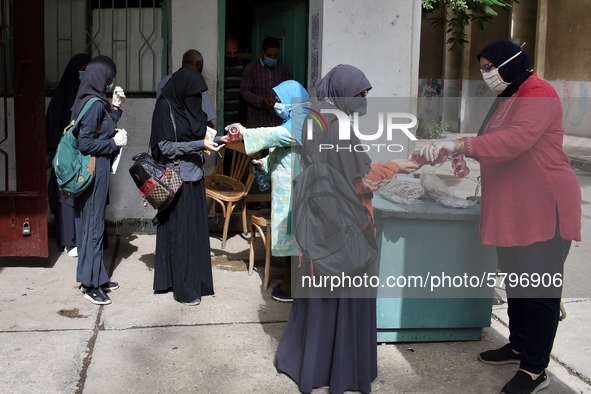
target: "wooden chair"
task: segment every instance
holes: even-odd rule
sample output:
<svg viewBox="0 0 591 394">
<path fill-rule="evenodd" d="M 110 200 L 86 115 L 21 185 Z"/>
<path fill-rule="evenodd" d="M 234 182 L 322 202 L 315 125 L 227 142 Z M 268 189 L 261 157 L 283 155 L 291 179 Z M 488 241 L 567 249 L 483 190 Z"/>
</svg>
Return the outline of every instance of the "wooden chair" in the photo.
<svg viewBox="0 0 591 394">
<path fill-rule="evenodd" d="M 249 267 L 248 271 L 249 275 L 252 275 L 254 263 L 255 240 L 257 229 L 260 234 L 265 248 L 265 270 L 264 275 L 263 290 L 266 291 L 269 283 L 271 258 L 271 221 L 269 215 L 253 215 L 250 216 L 251 224 L 250 250 L 249 257 Z"/>
<path fill-rule="evenodd" d="M 234 144 L 228 144 L 221 150 L 222 158 L 218 162 L 213 173 L 205 177 L 205 181 L 206 196 L 210 198 L 209 209 L 210 210 L 214 201 L 218 202 L 221 206 L 224 219 L 224 224 L 221 249 L 224 249 L 226 244 L 230 218 L 237 204 L 241 202 L 242 214 L 243 234 L 247 233 L 246 197 L 254 180 L 247 170 L 251 160 L 258 158 L 259 154 L 250 156 L 246 155 L 243 142 Z M 224 156 L 228 149 L 232 150 L 232 155 L 230 175 L 222 175 Z"/>
</svg>

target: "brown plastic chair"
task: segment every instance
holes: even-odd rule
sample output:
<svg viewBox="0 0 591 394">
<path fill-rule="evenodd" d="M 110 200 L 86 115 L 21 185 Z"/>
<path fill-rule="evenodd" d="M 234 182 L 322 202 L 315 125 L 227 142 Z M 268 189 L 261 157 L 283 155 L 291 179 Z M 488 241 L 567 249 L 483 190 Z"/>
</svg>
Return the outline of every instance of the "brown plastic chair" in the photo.
<svg viewBox="0 0 591 394">
<path fill-rule="evenodd" d="M 259 154 L 250 156 L 246 155 L 243 142 L 234 144 L 228 144 L 221 150 L 222 158 L 219 160 L 213 173 L 205 177 L 205 181 L 206 196 L 210 198 L 209 209 L 210 210 L 214 201 L 218 202 L 221 206 L 224 219 L 224 224 L 221 249 L 224 249 L 226 244 L 230 218 L 237 204 L 241 202 L 242 214 L 243 233 L 247 234 L 248 230 L 247 226 L 246 203 L 246 197 L 250 189 L 254 179 L 249 173 L 248 168 L 251 160 L 259 157 Z M 223 158 L 228 149 L 232 150 L 231 170 L 229 175 L 222 175 L 223 163 Z"/>
</svg>

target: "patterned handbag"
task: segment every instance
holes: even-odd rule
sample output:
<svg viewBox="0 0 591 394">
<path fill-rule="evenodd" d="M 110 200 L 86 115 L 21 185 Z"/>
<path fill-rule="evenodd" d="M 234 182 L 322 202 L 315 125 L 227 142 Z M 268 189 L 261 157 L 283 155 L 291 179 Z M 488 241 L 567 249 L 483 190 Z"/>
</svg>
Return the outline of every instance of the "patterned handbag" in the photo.
<svg viewBox="0 0 591 394">
<path fill-rule="evenodd" d="M 155 161 L 154 158 L 147 153 L 142 153 L 133 157 L 134 163 L 130 168 L 129 171 L 139 190 L 139 194 L 154 208 L 161 211 L 168 207 L 174 199 L 176 194 L 182 185 L 182 180 L 177 171 Z"/>
<path fill-rule="evenodd" d="M 163 164 L 157 162 L 152 156 L 147 153 L 142 153 L 133 157 L 134 164 L 129 169 L 130 174 L 139 190 L 139 193 L 146 202 L 159 211 L 166 209 L 173 201 L 183 182 L 180 176 L 180 164 L 179 160 L 174 160 L 174 170 Z M 171 107 L 170 114 L 176 138 L 176 125 Z"/>
</svg>

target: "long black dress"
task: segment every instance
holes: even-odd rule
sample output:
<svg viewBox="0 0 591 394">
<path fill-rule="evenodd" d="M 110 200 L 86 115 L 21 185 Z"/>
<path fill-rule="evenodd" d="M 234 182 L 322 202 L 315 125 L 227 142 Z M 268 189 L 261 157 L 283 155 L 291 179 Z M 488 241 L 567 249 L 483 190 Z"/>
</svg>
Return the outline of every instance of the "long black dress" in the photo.
<svg viewBox="0 0 591 394">
<path fill-rule="evenodd" d="M 113 139 L 116 129 L 116 124 L 123 112 L 112 109 L 106 94 L 106 86 L 115 80 L 116 66 L 110 58 L 105 56 L 97 56 L 88 64 L 75 101 L 72 110 L 72 117 L 76 118 L 87 101 L 94 97 L 101 99 L 92 105 L 82 119 L 78 137 L 79 149 L 84 154 L 95 156 L 95 177 L 92 185 L 79 196 L 74 199 L 76 211 L 76 222 L 78 249 L 77 281 L 87 288 L 99 287 L 110 280 L 103 261 L 103 243 L 105 214 L 109 191 L 111 163 L 112 158 L 119 149 Z"/>
<path fill-rule="evenodd" d="M 342 393 L 348 390 L 370 393 L 371 383 L 377 376 L 377 343 L 376 298 L 352 298 L 355 294 L 338 298 L 295 298 L 289 318 L 278 348 L 276 358 L 277 368 L 291 377 L 298 385 L 301 392 L 310 393 L 314 388 L 328 386 L 331 393 Z M 318 96 L 332 98 L 325 101 L 320 101 L 311 107 L 314 111 L 319 112 L 323 109 L 338 109 L 348 114 L 350 104 L 357 101 L 349 99 L 362 91 L 371 89 L 369 82 L 361 71 L 351 66 L 337 66 L 324 77 L 317 89 Z M 334 150 L 328 153 L 327 162 L 341 173 L 357 194 L 356 179 L 369 173 L 371 161 L 368 155 L 362 152 L 349 152 L 344 148 L 338 153 Z M 352 132 L 351 141 L 339 141 L 338 120 L 333 116 L 323 114 L 329 126 L 327 130 L 313 122 L 314 134 L 328 132 L 329 143 L 335 146 L 361 143 Z M 303 142 L 303 153 L 310 157 L 315 144 Z M 302 263 L 298 275 L 312 275 L 309 264 Z M 375 275 L 377 268 L 375 262 L 368 270 L 368 275 Z"/>
<path fill-rule="evenodd" d="M 200 301 L 201 297 L 214 294 L 210 250 L 208 218 L 203 173 L 202 141 L 205 135 L 206 117 L 201 108 L 201 93 L 208 89 L 199 71 L 185 67 L 174 73 L 162 90 L 162 95 L 156 103 L 152 121 L 152 131 L 150 143 L 153 156 L 162 163 L 171 166 L 174 159 L 180 160 L 183 185 L 171 206 L 158 215 L 158 220 L 153 290 L 159 292 L 172 290 L 175 298 L 180 302 L 189 303 Z M 176 125 L 176 136 L 171 119 L 171 110 L 174 116 Z M 166 152 L 161 151 L 163 147 L 167 148 Z"/>
</svg>

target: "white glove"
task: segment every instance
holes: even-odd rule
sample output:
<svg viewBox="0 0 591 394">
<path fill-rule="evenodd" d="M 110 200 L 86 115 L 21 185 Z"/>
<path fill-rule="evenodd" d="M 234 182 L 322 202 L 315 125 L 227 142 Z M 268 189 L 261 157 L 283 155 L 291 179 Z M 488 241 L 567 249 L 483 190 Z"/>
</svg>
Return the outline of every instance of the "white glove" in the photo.
<svg viewBox="0 0 591 394">
<path fill-rule="evenodd" d="M 112 106 L 115 107 L 120 108 L 123 103 L 124 102 L 126 97 L 124 92 L 122 88 L 120 86 L 116 86 L 113 92 L 112 97 Z"/>
<path fill-rule="evenodd" d="M 115 129 L 119 131 L 117 131 L 113 138 L 117 146 L 118 147 L 125 146 L 127 143 L 127 133 L 125 129 Z"/>
</svg>

